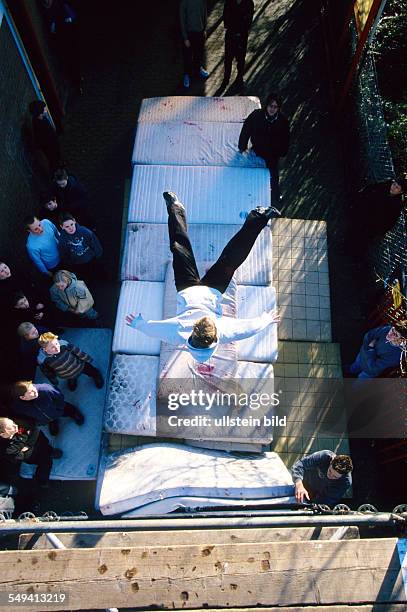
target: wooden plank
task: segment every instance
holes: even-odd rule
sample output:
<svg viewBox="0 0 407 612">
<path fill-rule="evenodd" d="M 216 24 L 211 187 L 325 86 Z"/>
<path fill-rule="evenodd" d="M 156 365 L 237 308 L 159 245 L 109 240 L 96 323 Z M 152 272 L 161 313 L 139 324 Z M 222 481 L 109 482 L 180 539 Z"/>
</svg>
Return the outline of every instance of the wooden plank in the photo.
<svg viewBox="0 0 407 612">
<path fill-rule="evenodd" d="M 288 607 L 273 607 L 261 608 L 261 612 L 405 612 L 406 607 L 404 603 L 396 604 L 386 604 L 362 605 L 345 605 L 322 606 Z M 220 608 L 212 609 L 205 609 L 205 612 L 253 612 L 253 608 Z M 201 612 L 203 608 L 190 610 L 188 612 Z M 172 612 L 182 612 L 182 609 L 177 609 Z M 128 610 L 125 612 L 133 612 L 132 610 Z"/>
<path fill-rule="evenodd" d="M 203 530 L 145 531 L 121 533 L 112 532 L 104 533 L 83 533 L 79 534 L 67 533 L 58 533 L 58 537 L 66 548 L 84 548 L 149 546 L 153 541 L 156 546 L 176 544 L 222 544 L 235 543 L 293 541 L 320 540 L 328 540 L 338 531 L 337 527 L 306 527 L 302 528 L 270 528 L 236 529 L 222 529 L 209 531 Z M 21 534 L 19 540 L 19 549 L 53 549 L 45 535 Z M 359 539 L 359 528 L 350 525 L 343 539 Z"/>
<path fill-rule="evenodd" d="M 163 609 L 253 606 L 284 606 L 406 602 L 397 549 L 397 538 L 363 540 L 288 542 L 284 544 L 274 542 L 189 546 L 160 546 L 116 548 L 16 551 L 0 551 L 0 593 L 56 592 L 65 591 L 69 593 L 69 610 L 114 607 L 123 608 L 157 606 Z M 66 609 L 66 604 L 47 604 L 49 610 Z M 26 607 L 34 612 L 36 608 Z"/>
</svg>

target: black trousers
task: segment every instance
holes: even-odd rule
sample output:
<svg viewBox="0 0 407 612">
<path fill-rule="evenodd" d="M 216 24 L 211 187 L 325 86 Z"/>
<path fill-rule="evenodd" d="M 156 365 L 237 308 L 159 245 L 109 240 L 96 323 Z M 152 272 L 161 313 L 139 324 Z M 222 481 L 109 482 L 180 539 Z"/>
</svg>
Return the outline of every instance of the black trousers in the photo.
<svg viewBox="0 0 407 612">
<path fill-rule="evenodd" d="M 170 248 L 173 254 L 173 265 L 176 289 L 180 291 L 191 286 L 201 285 L 208 286 L 224 293 L 228 286 L 236 269 L 243 263 L 249 254 L 261 230 L 267 225 L 268 219 L 254 210 L 250 212 L 242 227 L 228 243 L 215 263 L 200 280 L 192 247 L 188 235 L 185 211 L 174 203 L 169 209 L 168 226 L 169 232 Z"/>
<path fill-rule="evenodd" d="M 85 363 L 84 368 L 81 373 L 86 375 L 89 377 L 94 378 L 100 374 L 99 370 L 93 366 L 89 363 Z M 79 377 L 77 377 L 74 378 L 70 380 L 76 380 L 74 379 Z M 70 417 L 70 414 L 66 415 Z"/>
<path fill-rule="evenodd" d="M 31 457 L 25 461 L 28 463 L 37 465 L 35 476 L 35 480 L 40 484 L 45 484 L 48 482 L 50 473 L 52 466 L 52 458 L 51 456 L 52 448 L 49 443 L 47 437 L 41 432 L 40 432 Z"/>
<path fill-rule="evenodd" d="M 248 33 L 237 33 L 226 30 L 225 37 L 225 49 L 224 72 L 224 77 L 225 81 L 229 81 L 231 75 L 232 63 L 234 59 L 236 59 L 237 67 L 237 79 L 243 79 L 245 64 L 245 58 L 247 49 Z"/>
<path fill-rule="evenodd" d="M 199 74 L 199 70 L 203 63 L 205 40 L 205 34 L 204 30 L 199 32 L 188 32 L 188 39 L 191 43 L 191 47 L 186 47 L 183 41 L 183 45 L 184 73 L 190 75 L 190 76 Z"/>
</svg>

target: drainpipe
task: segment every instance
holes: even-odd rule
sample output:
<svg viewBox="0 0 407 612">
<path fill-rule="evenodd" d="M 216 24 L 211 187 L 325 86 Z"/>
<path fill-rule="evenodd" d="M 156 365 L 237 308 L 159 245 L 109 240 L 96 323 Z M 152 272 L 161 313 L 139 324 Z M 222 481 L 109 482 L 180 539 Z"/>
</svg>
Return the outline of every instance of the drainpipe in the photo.
<svg viewBox="0 0 407 612">
<path fill-rule="evenodd" d="M 56 88 L 55 82 L 40 44 L 26 4 L 25 0 L 13 0 L 4 7 L 12 18 L 20 36 L 27 54 L 40 84 L 45 97 L 47 105 L 57 128 L 61 128 L 61 120 L 64 115 L 64 110 Z"/>
</svg>

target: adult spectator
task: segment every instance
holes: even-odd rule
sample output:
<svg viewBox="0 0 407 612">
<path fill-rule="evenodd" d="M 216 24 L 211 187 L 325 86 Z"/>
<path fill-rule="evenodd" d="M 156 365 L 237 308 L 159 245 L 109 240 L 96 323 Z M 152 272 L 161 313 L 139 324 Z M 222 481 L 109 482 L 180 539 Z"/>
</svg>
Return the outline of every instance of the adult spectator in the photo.
<svg viewBox="0 0 407 612">
<path fill-rule="evenodd" d="M 346 455 L 337 455 L 333 452 L 329 450 L 321 450 L 296 461 L 293 466 L 291 471 L 295 487 L 295 496 L 297 501 L 302 504 L 305 500 L 320 504 L 325 504 L 332 506 L 338 504 L 352 483 L 351 473 L 353 469 L 351 458 Z"/>
<path fill-rule="evenodd" d="M 29 108 L 32 118 L 32 126 L 34 142 L 35 146 L 43 153 L 48 160 L 50 172 L 53 172 L 60 162 L 60 149 L 58 137 L 55 128 L 51 122 L 45 102 L 41 100 L 36 100 L 30 103 Z"/>
<path fill-rule="evenodd" d="M 226 0 L 224 7 L 223 18 L 225 30 L 225 48 L 224 71 L 224 78 L 221 88 L 223 89 L 229 82 L 231 74 L 233 60 L 236 59 L 237 67 L 237 77 L 235 82 L 236 86 L 240 88 L 244 87 L 244 79 L 245 61 L 249 31 L 252 23 L 254 10 L 254 4 L 253 0 Z"/>
<path fill-rule="evenodd" d="M 184 76 L 183 81 L 184 88 L 190 88 L 190 80 L 192 76 L 199 76 L 204 79 L 208 78 L 209 73 L 203 66 L 204 48 L 206 35 L 205 31 L 207 23 L 207 5 L 206 0 L 181 0 L 180 5 L 180 15 L 181 33 L 183 41 Z"/>
<path fill-rule="evenodd" d="M 54 277 L 54 283 L 50 289 L 50 293 L 51 299 L 57 308 L 62 311 L 71 313 L 81 318 L 95 322 L 99 316 L 97 312 L 93 307 L 94 301 L 89 289 L 83 281 L 77 279 L 76 275 L 66 270 L 59 270 Z"/>
<path fill-rule="evenodd" d="M 28 254 L 38 270 L 42 275 L 52 277 L 53 273 L 60 262 L 60 257 L 58 248 L 59 238 L 59 232 L 53 223 L 47 219 L 40 220 L 34 215 L 29 215 L 24 220 L 24 227 L 29 233 L 26 245 Z"/>
<path fill-rule="evenodd" d="M 401 177 L 396 179 L 392 179 L 367 186 L 359 192 L 356 205 L 356 211 L 364 228 L 365 236 L 371 237 L 383 235 L 393 227 L 400 215 L 403 205 L 403 197 L 407 190 L 407 180 Z"/>
<path fill-rule="evenodd" d="M 39 337 L 40 350 L 37 360 L 42 371 L 52 384 L 58 385 L 58 378 L 67 380 L 68 388 L 73 392 L 77 387 L 77 379 L 82 373 L 93 378 L 96 387 L 100 389 L 104 384 L 103 376 L 99 370 L 90 364 L 94 359 L 79 348 L 64 340 L 58 340 L 58 336 L 50 332 L 46 332 Z"/>
<path fill-rule="evenodd" d="M 284 157 L 288 151 L 290 134 L 289 123 L 287 119 L 281 112 L 281 100 L 279 96 L 274 93 L 270 93 L 267 97 L 264 108 L 254 110 L 245 120 L 239 138 L 238 147 L 240 152 L 243 153 L 248 149 L 250 139 L 254 151 L 258 156 L 263 158 L 271 174 L 272 200 L 273 204 L 278 203 L 280 197 L 279 184 L 279 163 L 280 157 Z"/>
<path fill-rule="evenodd" d="M 60 214 L 64 212 L 69 212 L 77 216 L 81 222 L 86 223 L 91 222 L 88 211 L 88 191 L 80 181 L 73 175 L 68 173 L 65 168 L 59 168 L 54 172 L 53 180 L 47 192 L 49 201 L 55 201 L 57 204 L 57 208 Z"/>
<path fill-rule="evenodd" d="M 206 362 L 215 352 L 218 345 L 240 340 L 253 336 L 279 320 L 276 311 L 264 312 L 261 316 L 250 319 L 234 319 L 222 316 L 221 301 L 236 269 L 245 261 L 259 234 L 271 218 L 281 215 L 274 207 L 264 208 L 260 207 L 250 212 L 243 226 L 225 247 L 217 261 L 200 280 L 191 244 L 188 236 L 185 209 L 174 193 L 165 191 L 163 195 L 167 205 L 170 248 L 173 254 L 173 263 L 175 283 L 178 294 L 177 301 L 177 316 L 163 321 L 144 320 L 141 314 L 137 317 L 133 314 L 127 315 L 126 320 L 129 326 L 149 336 L 158 338 L 167 343 L 185 346 L 197 362 Z"/>
<path fill-rule="evenodd" d="M 24 462 L 38 466 L 34 478 L 42 489 L 48 487 L 49 477 L 52 467 L 52 460 L 61 458 L 63 453 L 60 449 L 53 449 L 50 445 L 45 435 L 31 422 L 17 417 L 13 420 L 1 417 L 0 420 L 0 457 L 2 462 L 8 462 L 12 464 L 20 464 Z"/>
<path fill-rule="evenodd" d="M 402 369 L 402 360 L 406 358 L 407 350 L 407 320 L 403 320 L 391 325 L 387 325 L 374 328 L 369 331 L 365 334 L 361 348 L 355 360 L 349 369 L 350 373 L 355 375 L 361 379 L 367 379 L 374 378 L 379 376 L 389 369 L 399 367 Z"/>
<path fill-rule="evenodd" d="M 61 213 L 59 220 L 61 230 L 60 234 L 59 247 L 60 256 L 63 263 L 68 269 L 77 273 L 88 282 L 92 282 L 97 274 L 97 261 L 102 257 L 103 250 L 99 240 L 95 233 L 91 230 L 77 223 L 75 218 L 69 213 Z"/>
<path fill-rule="evenodd" d="M 59 423 L 58 419 L 62 417 L 69 417 L 78 425 L 82 425 L 85 419 L 83 415 L 77 407 L 66 401 L 61 391 L 57 388 L 47 383 L 39 383 L 33 384 L 32 380 L 21 380 L 15 383 L 13 391 L 14 399 L 11 409 L 14 416 L 21 417 L 32 420 L 37 426 L 48 425 L 51 435 L 56 436 L 59 432 Z"/>
</svg>

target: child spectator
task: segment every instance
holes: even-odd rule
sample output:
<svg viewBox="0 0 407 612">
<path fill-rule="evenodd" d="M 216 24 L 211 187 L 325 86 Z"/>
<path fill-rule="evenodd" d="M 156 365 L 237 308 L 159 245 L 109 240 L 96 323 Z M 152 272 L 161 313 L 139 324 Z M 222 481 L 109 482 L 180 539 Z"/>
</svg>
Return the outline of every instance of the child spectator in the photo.
<svg viewBox="0 0 407 612">
<path fill-rule="evenodd" d="M 21 464 L 21 462 L 37 465 L 37 469 L 34 477 L 40 487 L 45 488 L 48 486 L 49 477 L 52 467 L 52 459 L 62 458 L 62 450 L 55 448 L 54 450 L 50 445 L 47 438 L 38 428 L 22 418 L 16 418 L 15 421 L 8 418 L 0 418 L 0 456 L 2 461 L 9 462 L 13 464 Z"/>
<path fill-rule="evenodd" d="M 65 312 L 69 312 L 82 318 L 90 319 L 95 321 L 99 316 L 97 312 L 93 307 L 94 301 L 89 289 L 83 281 L 77 279 L 76 275 L 66 270 L 60 270 L 54 276 L 54 283 L 50 289 L 50 293 L 51 299 L 57 308 Z"/>
<path fill-rule="evenodd" d="M 82 222 L 86 224 L 90 223 L 93 228 L 93 223 L 90 219 L 88 211 L 88 191 L 79 181 L 76 177 L 68 173 L 65 168 L 58 168 L 54 174 L 53 180 L 48 191 L 49 200 L 56 200 L 60 212 L 69 212 L 77 216 Z"/>
<path fill-rule="evenodd" d="M 41 200 L 41 203 L 39 212 L 39 216 L 41 220 L 46 219 L 50 220 L 55 226 L 59 226 L 58 225 L 59 216 L 61 211 L 59 207 L 55 197 L 44 195 Z"/>
<path fill-rule="evenodd" d="M 59 218 L 59 222 L 61 230 L 60 234 L 59 247 L 60 256 L 62 261 L 66 267 L 78 273 L 88 281 L 94 279 L 95 275 L 96 262 L 101 257 L 103 250 L 99 240 L 94 232 L 87 228 L 78 224 L 73 216 L 69 213 L 62 213 Z"/>
<path fill-rule="evenodd" d="M 8 312 L 12 306 L 13 297 L 18 291 L 22 291 L 25 295 L 29 296 L 31 302 L 35 303 L 44 302 L 45 296 L 40 295 L 38 288 L 34 286 L 32 280 L 28 274 L 15 274 L 6 263 L 0 261 L 0 309 Z"/>
<path fill-rule="evenodd" d="M 19 348 L 20 359 L 19 364 L 19 369 L 20 375 L 26 379 L 34 380 L 37 364 L 37 358 L 40 348 L 38 343 L 38 339 L 41 334 L 46 332 L 47 328 L 39 325 L 35 326 L 32 322 L 23 321 L 17 328 L 17 333 L 20 339 Z"/>
<path fill-rule="evenodd" d="M 84 424 L 84 417 L 77 407 L 65 401 L 64 396 L 60 390 L 48 383 L 34 384 L 29 380 L 22 380 L 15 383 L 13 393 L 15 399 L 12 405 L 12 411 L 14 415 L 23 417 L 34 421 L 36 425 L 48 425 L 51 435 L 56 436 L 59 432 L 59 424 L 58 419 L 61 417 L 70 417 L 78 425 Z"/>
<path fill-rule="evenodd" d="M 64 340 L 59 341 L 57 336 L 50 331 L 40 335 L 39 341 L 40 349 L 37 361 L 42 371 L 52 384 L 58 384 L 58 378 L 67 380 L 68 384 L 68 388 L 72 391 L 77 388 L 77 378 L 83 373 L 88 376 L 93 378 L 96 387 L 100 389 L 104 386 L 104 380 L 100 371 L 89 363 L 94 359 L 79 348 Z"/>
<path fill-rule="evenodd" d="M 26 245 L 28 254 L 38 270 L 43 275 L 52 277 L 52 273 L 58 265 L 60 261 L 59 250 L 58 252 L 59 232 L 53 223 L 47 219 L 41 221 L 34 215 L 29 215 L 24 220 L 24 227 L 29 233 Z"/>
<path fill-rule="evenodd" d="M 34 320 L 37 322 L 46 322 L 45 306 L 40 302 L 36 304 L 31 302 L 22 291 L 18 291 L 11 297 L 12 313 L 12 318 L 17 326 L 25 320 L 30 319 Z"/>
</svg>

